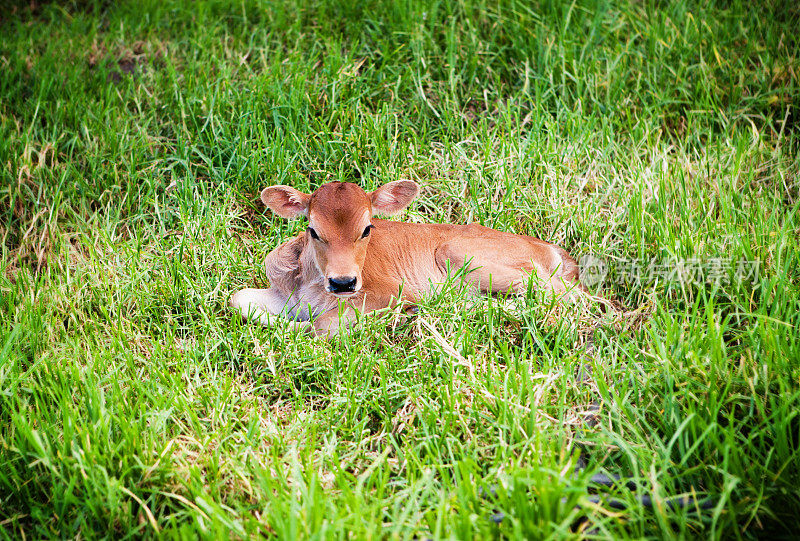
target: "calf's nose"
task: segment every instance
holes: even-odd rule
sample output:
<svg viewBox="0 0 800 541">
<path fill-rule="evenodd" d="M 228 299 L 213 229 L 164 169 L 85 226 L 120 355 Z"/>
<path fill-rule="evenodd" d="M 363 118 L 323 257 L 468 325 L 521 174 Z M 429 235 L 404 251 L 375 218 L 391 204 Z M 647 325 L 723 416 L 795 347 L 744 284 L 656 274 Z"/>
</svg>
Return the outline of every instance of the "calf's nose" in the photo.
<svg viewBox="0 0 800 541">
<path fill-rule="evenodd" d="M 329 278 L 329 291 L 336 293 L 354 292 L 358 278 L 346 276 L 344 277 Z"/>
</svg>

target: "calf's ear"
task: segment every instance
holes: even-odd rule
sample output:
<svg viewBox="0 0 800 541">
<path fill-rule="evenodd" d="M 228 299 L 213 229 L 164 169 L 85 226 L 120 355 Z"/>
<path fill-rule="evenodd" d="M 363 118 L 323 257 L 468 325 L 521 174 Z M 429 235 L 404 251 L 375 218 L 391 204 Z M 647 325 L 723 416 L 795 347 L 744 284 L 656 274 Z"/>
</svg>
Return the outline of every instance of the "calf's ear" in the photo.
<svg viewBox="0 0 800 541">
<path fill-rule="evenodd" d="M 408 180 L 398 180 L 386 184 L 368 194 L 373 210 L 373 214 L 391 215 L 396 214 L 408 206 L 417 196 L 419 192 L 419 185 L 415 182 Z"/>
<path fill-rule="evenodd" d="M 311 196 L 288 186 L 282 185 L 277 185 L 264 188 L 261 193 L 261 199 L 264 204 L 281 217 L 289 219 L 308 215 L 308 207 Z"/>
</svg>

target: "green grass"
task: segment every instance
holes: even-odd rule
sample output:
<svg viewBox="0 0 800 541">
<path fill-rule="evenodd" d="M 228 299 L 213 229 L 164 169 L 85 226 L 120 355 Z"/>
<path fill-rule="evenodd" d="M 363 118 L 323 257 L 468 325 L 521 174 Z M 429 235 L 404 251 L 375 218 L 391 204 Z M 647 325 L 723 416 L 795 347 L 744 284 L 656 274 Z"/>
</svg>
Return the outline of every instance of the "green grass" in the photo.
<svg viewBox="0 0 800 541">
<path fill-rule="evenodd" d="M 288 538 L 755 538 L 797 532 L 800 509 L 800 178 L 800 40 L 800 10 L 790 2 L 557 2 L 340 2 L 332 0 L 292 3 L 157 0 L 133 2 L 21 3 L 0 15 L 0 522 L 10 538 L 266 535 Z M 554 307 L 538 298 L 473 300 L 454 282 L 423 302 L 416 317 L 382 314 L 337 341 L 320 341 L 242 322 L 225 306 L 231 292 L 266 283 L 261 263 L 266 252 L 305 226 L 274 217 L 257 201 L 260 188 L 277 182 L 310 191 L 326 180 L 354 181 L 368 189 L 401 178 L 419 181 L 423 194 L 401 220 L 483 224 L 556 242 L 578 257 L 587 253 L 613 263 L 599 293 L 628 307 L 626 315 L 605 314 L 593 303 Z M 635 280 L 624 268 L 632 260 L 667 265 L 682 259 L 726 268 L 722 283 L 695 283 L 656 276 Z M 656 503 L 648 509 L 624 489 L 602 489 L 601 494 L 630 504 L 624 512 L 588 503 L 591 475 L 602 471 L 632 477 Z M 670 509 L 667 499 L 689 494 L 715 500 L 712 510 Z M 587 354 L 580 337 L 597 324 L 590 382 L 575 377 Z M 728 276 L 731 263 L 759 260 L 756 280 Z M 581 431 L 581 411 L 600 400 L 599 424 Z M 573 440 L 581 438 L 588 468 L 573 478 L 579 452 Z"/>
</svg>

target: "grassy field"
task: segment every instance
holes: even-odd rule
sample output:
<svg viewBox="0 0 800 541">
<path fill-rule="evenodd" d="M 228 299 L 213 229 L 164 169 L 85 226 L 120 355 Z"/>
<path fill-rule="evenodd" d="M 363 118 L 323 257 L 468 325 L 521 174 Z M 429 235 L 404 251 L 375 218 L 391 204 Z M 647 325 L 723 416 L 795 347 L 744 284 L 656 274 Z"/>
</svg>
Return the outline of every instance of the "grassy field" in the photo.
<svg viewBox="0 0 800 541">
<path fill-rule="evenodd" d="M 800 9 L 789 0 L 704 2 L 507 1 L 311 1 L 304 3 L 142 0 L 135 2 L 23 2 L 0 9 L 0 529 L 9 538 L 266 535 L 284 538 L 758 538 L 795 533 L 800 525 L 800 178 Z M 386 312 L 338 340 L 322 341 L 242 322 L 226 305 L 234 290 L 265 285 L 262 261 L 268 251 L 306 226 L 272 216 L 257 199 L 261 187 L 285 183 L 308 191 L 328 180 L 349 180 L 370 189 L 397 178 L 419 181 L 422 195 L 399 220 L 478 223 L 559 243 L 577 258 L 590 255 L 602 263 L 594 288 L 625 311 L 603 311 L 599 302 L 552 305 L 533 294 L 521 299 L 472 299 L 455 280 L 426 299 L 415 317 Z M 639 492 L 593 484 L 597 472 L 631 477 Z M 601 404 L 596 426 L 582 423 L 592 402 Z M 711 504 L 670 505 L 681 495 Z M 590 362 L 590 381 L 582 383 L 578 369 Z M 594 348 L 581 345 L 594 327 Z"/>
</svg>

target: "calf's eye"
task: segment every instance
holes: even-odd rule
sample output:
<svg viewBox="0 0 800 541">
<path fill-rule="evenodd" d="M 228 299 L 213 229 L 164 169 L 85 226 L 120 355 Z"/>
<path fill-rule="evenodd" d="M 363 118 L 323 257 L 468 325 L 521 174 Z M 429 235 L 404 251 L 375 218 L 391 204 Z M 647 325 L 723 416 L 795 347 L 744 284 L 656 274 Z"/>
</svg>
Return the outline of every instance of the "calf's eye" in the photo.
<svg viewBox="0 0 800 541">
<path fill-rule="evenodd" d="M 313 228 L 309 227 L 308 230 L 309 233 L 312 238 L 312 239 L 319 240 L 319 237 L 315 230 Z"/>
<path fill-rule="evenodd" d="M 371 231 L 371 230 L 374 226 L 370 224 L 365 229 L 361 237 L 361 238 L 365 238 L 369 236 Z"/>
</svg>

